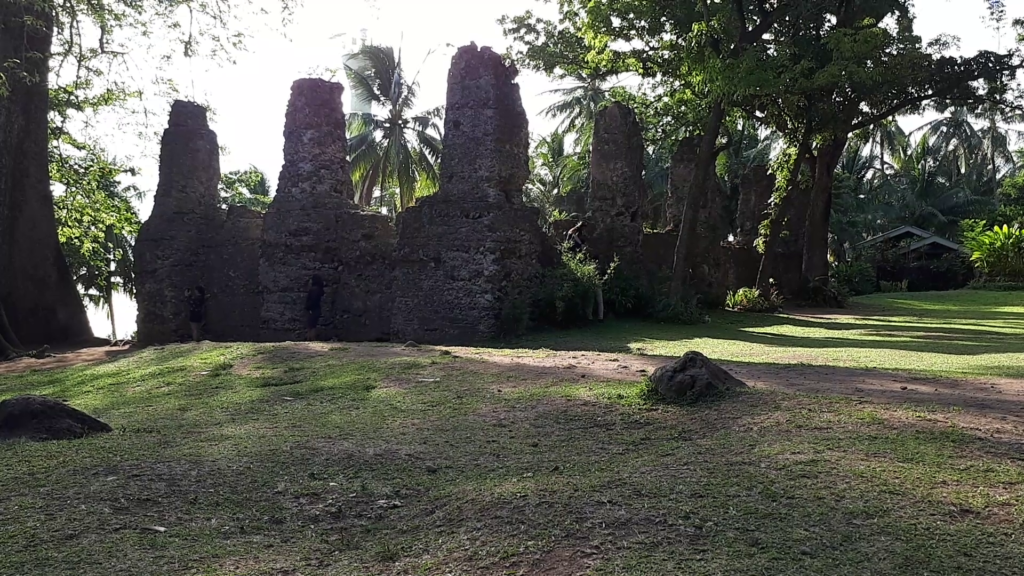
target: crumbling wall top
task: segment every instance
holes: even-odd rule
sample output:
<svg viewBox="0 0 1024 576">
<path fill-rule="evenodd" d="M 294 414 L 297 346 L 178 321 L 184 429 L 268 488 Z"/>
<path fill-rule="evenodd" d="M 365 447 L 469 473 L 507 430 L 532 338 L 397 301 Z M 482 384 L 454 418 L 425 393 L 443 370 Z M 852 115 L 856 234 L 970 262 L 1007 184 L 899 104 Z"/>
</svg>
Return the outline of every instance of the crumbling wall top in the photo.
<svg viewBox="0 0 1024 576">
<path fill-rule="evenodd" d="M 169 120 L 169 128 L 178 128 L 209 129 L 207 109 L 201 105 L 190 101 L 175 100 L 172 104 Z"/>
<path fill-rule="evenodd" d="M 460 48 L 453 58 L 449 73 L 444 136 L 443 142 L 445 159 L 441 167 L 441 195 L 469 201 L 501 201 L 512 203 L 522 203 L 522 190 L 529 176 L 529 137 L 528 120 L 522 104 L 519 86 L 515 82 L 517 71 L 503 61 L 502 56 L 487 47 L 479 48 L 473 44 Z"/>
</svg>

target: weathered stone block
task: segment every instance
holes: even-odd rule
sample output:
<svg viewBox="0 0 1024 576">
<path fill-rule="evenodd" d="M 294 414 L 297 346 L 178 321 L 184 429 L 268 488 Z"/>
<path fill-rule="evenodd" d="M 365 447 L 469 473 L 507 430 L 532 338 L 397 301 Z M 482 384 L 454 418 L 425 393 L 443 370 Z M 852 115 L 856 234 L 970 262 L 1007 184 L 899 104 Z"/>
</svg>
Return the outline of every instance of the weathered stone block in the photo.
<svg viewBox="0 0 1024 576">
<path fill-rule="evenodd" d="M 341 101 L 343 89 L 340 84 L 314 79 L 305 79 L 294 82 L 286 116 L 284 162 L 276 195 L 265 217 L 259 276 L 263 292 L 261 318 L 262 337 L 267 340 L 289 340 L 300 336 L 305 330 L 305 295 L 309 278 L 314 274 L 322 276 L 326 284 L 321 331 L 322 337 L 356 341 L 388 339 L 390 330 L 391 255 L 395 236 L 386 216 L 363 211 L 353 203 L 354 189 L 349 171 L 345 118 Z"/>
<path fill-rule="evenodd" d="M 743 244 L 752 244 L 759 237 L 759 226 L 766 216 L 766 211 L 775 189 L 776 179 L 774 175 L 770 173 L 767 166 L 756 165 L 751 167 L 741 178 L 739 185 L 740 192 L 736 218 L 738 226 L 736 233 L 736 242 Z"/>
<path fill-rule="evenodd" d="M 263 214 L 242 206 L 230 206 L 226 218 L 216 239 L 216 246 L 210 251 L 206 273 L 207 283 L 206 287 L 214 297 L 207 306 L 207 322 L 205 330 L 211 339 L 219 341 L 254 341 L 259 337 L 262 294 L 259 278 L 260 254 L 263 225 Z"/>
<path fill-rule="evenodd" d="M 678 229 L 682 219 L 689 187 L 694 177 L 700 140 L 696 138 L 685 138 L 679 142 L 675 151 L 672 156 L 670 165 L 668 199 L 666 209 L 666 219 L 668 223 L 668 229 L 673 230 Z"/>
<path fill-rule="evenodd" d="M 470 343 L 498 336 L 518 318 L 525 318 L 544 263 L 552 259 L 552 246 L 538 224 L 538 211 L 522 204 L 522 189 L 528 177 L 528 125 L 514 76 L 494 51 L 473 45 L 460 48 L 454 57 L 449 76 L 441 183 L 438 193 L 403 211 L 398 218 L 398 239 L 395 254 L 395 300 L 392 323 L 393 338 L 399 341 L 413 340 L 422 343 Z"/>
<path fill-rule="evenodd" d="M 96 433 L 112 432 L 112 428 L 107 424 L 56 399 L 42 396 L 27 395 L 6 399 L 0 403 L 0 441 L 17 440 L 41 441 L 78 439 Z"/>
<path fill-rule="evenodd" d="M 587 248 L 601 265 L 607 267 L 617 256 L 625 269 L 636 271 L 642 262 L 641 245 L 643 227 L 641 211 L 646 193 L 643 176 L 645 151 L 641 128 L 633 111 L 623 104 L 616 102 L 601 109 L 595 117 L 591 162 L 591 176 Z"/>
<path fill-rule="evenodd" d="M 142 226 L 135 245 L 135 268 L 138 310 L 138 341 L 143 344 L 165 343 L 187 338 L 189 333 L 184 293 L 186 289 L 205 283 L 207 256 L 222 227 L 223 213 L 219 208 L 218 186 L 220 177 L 219 150 L 216 134 L 208 127 L 205 109 L 194 102 L 175 101 L 172 106 L 168 128 L 164 132 L 161 143 L 159 182 L 151 215 Z"/>
<path fill-rule="evenodd" d="M 499 336 L 509 327 L 502 324 L 502 315 L 528 314 L 531 298 L 539 280 L 541 265 L 551 261 L 550 244 L 537 224 L 538 210 L 523 206 L 510 206 L 495 202 L 468 203 L 435 195 L 399 214 L 398 241 L 395 257 L 395 300 L 392 325 L 395 340 L 435 344 L 468 344 Z"/>
</svg>

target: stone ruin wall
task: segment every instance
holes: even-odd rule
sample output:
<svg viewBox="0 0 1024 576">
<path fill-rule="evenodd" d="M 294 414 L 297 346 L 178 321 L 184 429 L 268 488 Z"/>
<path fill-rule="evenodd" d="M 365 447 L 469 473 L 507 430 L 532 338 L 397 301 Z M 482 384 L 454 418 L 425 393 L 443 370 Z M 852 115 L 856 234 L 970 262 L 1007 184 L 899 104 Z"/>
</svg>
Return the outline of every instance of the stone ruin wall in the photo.
<svg viewBox="0 0 1024 576">
<path fill-rule="evenodd" d="M 210 296 L 203 336 L 220 341 L 292 340 L 305 335 L 305 284 L 314 273 L 326 280 L 320 336 L 345 340 L 388 340 L 390 333 L 390 291 L 394 232 L 385 216 L 361 211 L 353 202 L 354 190 L 348 169 L 346 132 L 341 102 L 342 85 L 318 80 L 296 81 L 286 119 L 285 160 L 278 191 L 266 215 L 236 205 L 225 211 L 219 207 L 219 152 L 216 136 L 207 124 L 205 109 L 193 103 L 175 102 L 162 143 L 160 180 L 152 214 L 143 227 L 136 245 L 139 341 L 149 345 L 190 339 L 185 289 L 203 284 Z"/>
<path fill-rule="evenodd" d="M 134 249 L 138 312 L 138 341 L 143 344 L 166 343 L 189 337 L 185 289 L 206 283 L 205 261 L 223 225 L 224 216 L 219 207 L 218 185 L 220 178 L 219 151 L 216 134 L 209 128 L 206 109 L 194 103 L 176 101 L 172 104 L 168 128 L 164 131 L 161 142 L 159 182 L 151 215 L 141 228 Z"/>
<path fill-rule="evenodd" d="M 667 230 L 677 231 L 682 219 L 685 206 L 687 191 L 694 176 L 699 146 L 699 138 L 684 138 L 678 144 L 671 158 L 668 187 L 668 199 L 666 209 Z"/>
<path fill-rule="evenodd" d="M 293 86 L 285 123 L 285 158 L 276 195 L 266 216 L 238 206 L 225 212 L 218 207 L 219 162 L 216 135 L 209 129 L 202 107 L 177 101 L 161 149 L 161 178 L 153 214 L 144 226 L 137 245 L 140 340 L 148 344 L 188 338 L 184 289 L 202 283 L 213 296 L 208 308 L 206 334 L 216 340 L 292 340 L 304 333 L 306 283 L 312 274 L 321 274 L 327 283 L 320 336 L 342 340 L 413 340 L 425 343 L 468 343 L 496 337 L 521 324 L 544 267 L 556 263 L 555 243 L 540 229 L 537 209 L 523 205 L 522 191 L 529 174 L 529 138 L 527 121 L 514 75 L 494 51 L 473 45 L 459 49 L 450 69 L 440 190 L 397 216 L 397 235 L 385 216 L 356 207 L 348 162 L 341 85 L 321 80 L 298 80 Z M 601 110 L 595 131 L 588 234 L 592 251 L 605 265 L 614 257 L 649 271 L 648 277 L 670 273 L 676 234 L 643 234 L 640 214 L 644 200 L 642 135 L 634 114 L 620 103 Z M 673 166 L 676 199 L 685 188 L 679 179 L 693 170 L 677 161 Z M 740 206 L 761 206 L 760 196 L 746 194 Z"/>
<path fill-rule="evenodd" d="M 216 250 L 211 250 L 207 263 L 205 282 L 215 299 L 207 306 L 207 322 L 205 331 L 210 339 L 218 341 L 241 341 L 252 340 L 259 331 L 259 312 L 262 301 L 262 292 L 258 274 L 263 225 L 263 214 L 243 206 L 230 206 L 216 240 Z"/>
<path fill-rule="evenodd" d="M 587 238 L 588 249 L 602 267 L 607 268 L 616 257 L 622 272 L 629 274 L 639 271 L 643 264 L 641 245 L 643 234 L 642 210 L 646 195 L 644 179 L 644 143 L 641 127 L 633 111 L 623 104 L 615 102 L 599 110 L 595 117 L 591 162 L 591 178 Z"/>
<path fill-rule="evenodd" d="M 724 278 L 725 284 L 730 291 L 743 287 L 752 287 L 756 284 L 761 262 L 761 256 L 756 247 L 760 224 L 764 220 L 775 186 L 776 179 L 768 170 L 768 166 L 756 165 L 751 167 L 742 177 L 739 184 L 739 196 L 736 215 L 736 226 L 734 241 L 726 243 L 723 247 L 726 252 L 729 265 Z"/>
<path fill-rule="evenodd" d="M 523 204 L 522 191 L 529 174 L 529 142 L 528 123 L 514 75 L 496 52 L 473 45 L 460 48 L 453 58 L 449 74 L 440 191 L 398 214 L 398 242 L 395 253 L 395 302 L 392 325 L 392 338 L 428 343 L 469 343 L 499 336 L 526 313 L 544 264 L 554 262 L 553 248 L 538 224 L 540 212 Z"/>
<path fill-rule="evenodd" d="M 706 275 L 707 280 L 717 283 L 716 292 L 755 286 L 762 257 L 754 245 L 759 233 L 759 226 L 764 219 L 775 187 L 775 179 L 766 166 L 752 166 L 743 176 L 739 184 L 739 195 L 735 215 L 736 229 L 732 231 L 735 240 L 722 242 L 719 250 L 712 252 Z M 671 227 L 666 232 L 644 234 L 642 246 L 643 261 L 649 277 L 663 279 L 671 274 L 674 262 L 675 245 L 678 238 L 676 227 Z M 671 165 L 669 210 L 677 221 L 682 215 L 680 206 L 673 204 L 673 198 L 685 200 L 686 188 L 692 179 L 697 150 L 693 141 L 685 140 L 679 144 Z M 717 213 L 724 224 L 730 208 L 724 205 L 717 207 Z"/>
<path fill-rule="evenodd" d="M 285 122 L 284 165 L 280 175 L 277 192 L 265 217 L 259 279 L 263 292 L 261 315 L 261 335 L 263 340 L 276 341 L 301 338 L 305 331 L 305 300 L 308 279 L 314 274 L 322 275 L 326 286 L 320 332 L 320 338 L 361 341 L 388 340 L 390 335 L 390 291 L 394 234 L 386 216 L 364 211 L 354 204 L 354 188 L 349 169 L 345 116 L 342 107 L 343 88 L 340 84 L 316 79 L 303 79 L 293 84 Z"/>
</svg>

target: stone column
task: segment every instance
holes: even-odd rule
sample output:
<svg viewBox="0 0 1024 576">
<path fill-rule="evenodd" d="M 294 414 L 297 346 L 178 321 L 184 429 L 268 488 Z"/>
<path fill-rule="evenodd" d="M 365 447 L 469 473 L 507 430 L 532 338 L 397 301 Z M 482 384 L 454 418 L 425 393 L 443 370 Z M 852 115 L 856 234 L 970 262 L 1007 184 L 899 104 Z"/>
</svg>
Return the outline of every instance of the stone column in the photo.
<svg viewBox="0 0 1024 576">
<path fill-rule="evenodd" d="M 521 329 L 543 265 L 551 260 L 553 248 L 538 224 L 538 210 L 524 206 L 521 192 L 529 174 L 529 142 L 528 123 L 514 74 L 493 50 L 472 45 L 460 48 L 453 58 L 449 75 L 440 191 L 398 215 L 398 243 L 395 252 L 395 303 L 392 330 L 394 339 L 431 343 L 474 343 Z"/>
<path fill-rule="evenodd" d="M 677 230 L 681 223 L 687 194 L 695 172 L 695 166 L 697 161 L 699 138 L 685 138 L 678 143 L 676 150 L 673 154 L 670 165 L 668 199 L 666 210 L 666 216 L 669 230 Z"/>
<path fill-rule="evenodd" d="M 638 270 L 642 261 L 641 250 L 643 227 L 641 212 L 646 194 L 643 176 L 644 168 L 644 144 L 640 125 L 633 111 L 623 104 L 616 102 L 600 110 L 595 117 L 591 162 L 591 178 L 587 240 L 588 249 L 602 266 L 607 267 L 617 256 L 624 269 Z"/>
<path fill-rule="evenodd" d="M 394 234 L 386 216 L 361 210 L 354 202 L 354 189 L 349 170 L 345 116 L 342 106 L 343 88 L 340 84 L 317 79 L 302 79 L 293 84 L 285 122 L 284 162 L 276 194 L 265 217 L 260 265 L 260 281 L 263 291 L 261 327 L 263 339 L 276 341 L 296 339 L 305 333 L 304 307 L 307 284 L 312 274 L 319 274 L 326 282 L 321 329 L 322 337 L 356 341 L 389 339 L 391 256 Z"/>
<path fill-rule="evenodd" d="M 759 227 L 764 218 L 776 184 L 775 176 L 769 172 L 767 166 L 755 165 L 750 168 L 741 178 L 739 185 L 740 194 L 738 203 L 737 214 L 738 229 L 736 233 L 736 239 L 738 243 L 753 245 L 759 235 Z"/>
<path fill-rule="evenodd" d="M 143 344 L 167 343 L 190 337 L 184 291 L 197 285 L 205 285 L 206 260 L 210 247 L 220 230 L 223 216 L 219 206 L 218 186 L 220 177 L 219 150 L 216 134 L 209 128 L 206 109 L 194 102 L 174 101 L 171 110 L 169 124 L 162 137 L 158 186 L 151 215 L 143 225 L 135 245 L 135 266 L 138 312 L 138 341 Z"/>
</svg>

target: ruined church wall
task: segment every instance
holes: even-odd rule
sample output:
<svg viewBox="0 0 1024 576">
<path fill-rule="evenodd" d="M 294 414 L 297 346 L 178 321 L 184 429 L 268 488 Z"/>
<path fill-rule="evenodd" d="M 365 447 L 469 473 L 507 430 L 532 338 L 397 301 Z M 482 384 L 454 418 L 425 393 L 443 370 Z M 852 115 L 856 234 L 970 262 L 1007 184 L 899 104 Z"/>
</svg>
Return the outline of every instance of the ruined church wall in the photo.
<svg viewBox="0 0 1024 576">
<path fill-rule="evenodd" d="M 257 339 L 259 333 L 262 292 L 259 280 L 260 249 L 262 240 L 263 214 L 243 206 L 230 206 L 207 262 L 206 283 L 213 297 L 207 308 L 207 320 L 205 332 L 213 341 L 251 341 Z"/>
<path fill-rule="evenodd" d="M 216 134 L 209 128 L 206 110 L 198 104 L 175 100 L 171 109 L 168 128 L 164 131 L 161 142 L 159 182 L 151 215 L 141 227 L 134 249 L 136 285 L 138 341 L 143 344 L 159 344 L 177 341 L 190 337 L 185 296 L 185 289 L 207 283 L 205 264 L 223 224 L 224 214 L 219 208 L 218 186 L 220 177 L 219 150 Z"/>
<path fill-rule="evenodd" d="M 639 271 L 642 267 L 641 241 L 643 234 L 642 210 L 646 194 L 644 179 L 644 144 L 641 128 L 634 112 L 626 105 L 615 102 L 599 110 L 595 118 L 591 155 L 591 175 L 587 240 L 588 249 L 602 267 L 607 267 L 618 257 L 622 270 L 626 273 Z"/>
<path fill-rule="evenodd" d="M 342 107 L 342 85 L 314 78 L 294 82 L 286 116 L 284 160 L 276 194 L 265 217 L 259 271 L 262 290 L 261 339 L 273 341 L 291 340 L 302 337 L 306 329 L 305 298 L 310 277 L 318 273 L 326 283 L 320 337 L 350 341 L 385 340 L 390 336 L 390 291 L 394 234 L 386 216 L 363 211 L 354 204 L 354 188 L 349 171 L 345 117 Z"/>
<path fill-rule="evenodd" d="M 522 191 L 529 174 L 529 129 L 514 73 L 491 48 L 461 47 L 453 58 L 449 75 L 440 191 L 399 214 L 394 283 L 395 300 L 392 323 L 392 338 L 427 343 L 451 344 L 472 343 L 502 335 L 525 318 L 544 264 L 553 262 L 553 246 L 538 224 L 538 211 L 523 204 Z"/>
</svg>

